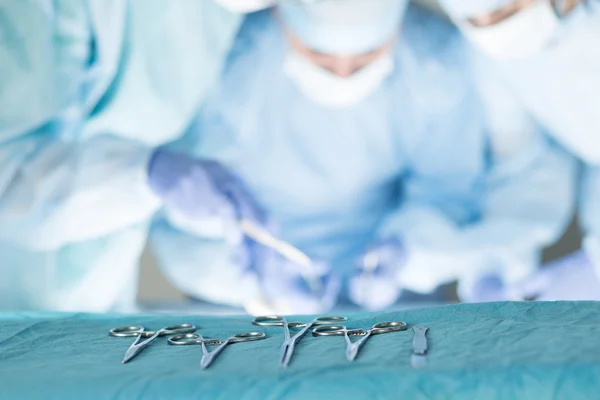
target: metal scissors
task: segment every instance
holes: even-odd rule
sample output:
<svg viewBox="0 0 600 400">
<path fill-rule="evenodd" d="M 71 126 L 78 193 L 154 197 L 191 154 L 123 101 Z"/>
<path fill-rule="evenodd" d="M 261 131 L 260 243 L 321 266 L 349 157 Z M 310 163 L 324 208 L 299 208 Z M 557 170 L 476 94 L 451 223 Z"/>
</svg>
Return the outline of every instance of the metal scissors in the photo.
<svg viewBox="0 0 600 400">
<path fill-rule="evenodd" d="M 349 361 L 353 361 L 356 357 L 361 347 L 368 339 L 372 335 L 380 334 L 398 331 L 402 331 L 407 329 L 407 323 L 400 321 L 396 321 L 392 322 L 384 322 L 373 325 L 372 328 L 365 331 L 361 329 L 348 329 L 344 326 L 319 326 L 312 331 L 313 336 L 344 336 L 346 343 L 346 359 Z M 350 340 L 350 336 L 362 336 L 359 340 L 353 342 Z"/>
<path fill-rule="evenodd" d="M 189 334 L 176 335 L 168 339 L 168 343 L 171 345 L 202 345 L 202 356 L 200 365 L 202 369 L 207 369 L 214 360 L 228 344 L 247 342 L 266 339 L 266 334 L 259 332 L 249 332 L 234 335 L 223 341 L 216 339 L 205 339 L 202 335 L 193 333 Z M 206 346 L 207 345 L 217 345 L 219 346 L 215 349 L 209 352 Z"/>
<path fill-rule="evenodd" d="M 146 331 L 144 327 L 140 326 L 125 326 L 111 329 L 109 332 L 110 336 L 119 337 L 136 337 L 136 339 L 127 350 L 121 363 L 126 363 L 134 358 L 154 341 L 159 336 L 179 334 L 193 332 L 196 330 L 196 326 L 191 324 L 178 324 L 180 325 L 168 326 L 156 331 Z M 141 338 L 149 338 L 141 342 L 140 343 Z"/>
<path fill-rule="evenodd" d="M 310 323 L 287 322 L 286 318 L 282 316 L 264 316 L 260 317 L 256 317 L 252 323 L 253 324 L 259 326 L 282 326 L 284 329 L 284 340 L 281 349 L 280 367 L 284 368 L 288 366 L 292 357 L 296 344 L 311 327 L 315 326 L 342 322 L 347 320 L 347 317 L 335 316 L 320 317 L 313 319 Z M 302 327 L 294 336 L 290 336 L 289 327 L 297 328 Z"/>
</svg>

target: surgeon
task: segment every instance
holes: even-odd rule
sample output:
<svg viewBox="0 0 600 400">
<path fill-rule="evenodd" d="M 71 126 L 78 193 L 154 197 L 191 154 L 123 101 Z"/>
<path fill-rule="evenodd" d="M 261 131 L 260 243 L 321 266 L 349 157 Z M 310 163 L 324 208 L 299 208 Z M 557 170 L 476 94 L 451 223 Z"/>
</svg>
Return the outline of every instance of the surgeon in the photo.
<svg viewBox="0 0 600 400">
<path fill-rule="evenodd" d="M 442 5 L 463 32 L 484 55 L 477 58 L 479 72 L 489 72 L 481 79 L 488 80 L 481 85 L 489 93 L 490 81 L 508 87 L 526 109 L 564 146 L 585 162 L 579 202 L 580 217 L 585 233 L 582 251 L 544 268 L 512 289 L 496 277 L 486 277 L 473 292 L 473 300 L 504 298 L 507 291 L 519 293 L 519 297 L 547 300 L 600 300 L 600 294 L 600 141 L 600 114 L 597 109 L 600 102 L 600 52 L 596 50 L 600 33 L 600 3 L 596 1 L 570 0 L 559 1 L 541 0 L 518 1 L 500 0 L 442 0 Z"/>
<path fill-rule="evenodd" d="M 39 309 L 101 311 L 131 309 L 136 294 L 138 261 L 146 240 L 152 216 L 160 209 L 176 201 L 164 196 L 149 170 L 152 161 L 160 159 L 155 149 L 182 136 L 216 79 L 243 16 L 229 11 L 251 11 L 269 2 L 214 0 L 180 1 L 160 0 L 22 1 L 0 0 L 0 309 Z M 195 169 L 208 181 L 222 184 L 219 168 L 208 162 L 198 162 Z"/>
<path fill-rule="evenodd" d="M 186 205 L 168 207 L 152 231 L 152 243 L 165 274 L 191 297 L 245 307 L 249 312 L 317 313 L 333 308 L 340 297 L 367 309 L 382 309 L 394 303 L 405 289 L 428 293 L 440 284 L 467 276 L 473 278 L 491 269 L 509 280 L 519 280 L 536 266 L 540 247 L 556 238 L 570 217 L 575 162 L 543 136 L 541 130 L 516 107 L 512 126 L 499 127 L 488 122 L 472 84 L 464 41 L 451 25 L 434 15 L 403 0 L 325 0 L 314 2 L 286 1 L 271 9 L 248 15 L 239 31 L 217 89 L 183 139 L 166 147 L 167 157 L 157 156 L 149 174 L 164 177 L 164 192 L 175 198 L 187 198 Z M 167 166 L 190 156 L 218 161 L 227 168 L 232 196 L 219 196 L 213 203 L 221 216 L 211 219 L 195 209 L 201 204 L 193 188 L 205 179 L 185 162 L 176 175 Z M 313 261 L 310 271 L 249 239 L 238 227 L 242 219 L 251 219 L 309 255 Z M 320 288 L 312 289 L 305 276 L 320 281 Z"/>
</svg>

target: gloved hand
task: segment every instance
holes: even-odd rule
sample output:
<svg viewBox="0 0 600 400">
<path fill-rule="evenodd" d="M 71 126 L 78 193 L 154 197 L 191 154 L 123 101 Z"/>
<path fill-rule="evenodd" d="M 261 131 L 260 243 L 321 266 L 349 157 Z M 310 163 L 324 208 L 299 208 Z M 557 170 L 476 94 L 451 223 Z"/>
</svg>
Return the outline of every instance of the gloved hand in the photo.
<svg viewBox="0 0 600 400">
<path fill-rule="evenodd" d="M 254 248 L 254 265 L 262 292 L 260 297 L 249 301 L 245 306 L 247 312 L 254 315 L 263 315 L 318 314 L 331 310 L 336 303 L 340 292 L 341 284 L 340 277 L 330 272 L 325 263 L 313 262 L 309 272 L 302 274 L 304 268 L 284 258 L 270 249 L 258 244 Z M 320 291 L 315 293 L 304 279 L 306 275 L 320 284 Z"/>
<path fill-rule="evenodd" d="M 392 239 L 378 244 L 372 247 L 364 254 L 359 263 L 356 273 L 350 278 L 349 285 L 349 296 L 351 301 L 367 310 L 374 311 L 384 309 L 394 304 L 398 299 L 402 291 L 399 285 L 397 277 L 399 272 L 405 264 L 406 256 L 402 244 L 394 239 Z"/>
<path fill-rule="evenodd" d="M 158 149 L 153 155 L 149 164 L 148 176 L 150 186 L 155 193 L 164 200 L 166 208 L 175 211 L 176 215 L 182 215 L 181 220 L 194 220 L 216 217 L 220 218 L 227 232 L 235 232 L 237 236 L 241 237 L 238 227 L 238 220 L 242 218 L 264 223 L 264 214 L 242 181 L 217 161 L 197 160 L 186 155 Z"/>
<path fill-rule="evenodd" d="M 462 279 L 459 281 L 458 288 L 459 297 L 462 302 L 474 303 L 479 302 L 490 302 L 515 300 L 519 299 L 513 294 L 500 275 L 491 273 L 481 276 L 475 277 L 472 279 Z"/>
<path fill-rule="evenodd" d="M 600 300 L 600 281 L 592 265 L 584 251 L 579 251 L 544 267 L 539 270 L 523 283 L 520 289 L 525 298 L 534 298 L 539 301 L 578 300 Z"/>
</svg>

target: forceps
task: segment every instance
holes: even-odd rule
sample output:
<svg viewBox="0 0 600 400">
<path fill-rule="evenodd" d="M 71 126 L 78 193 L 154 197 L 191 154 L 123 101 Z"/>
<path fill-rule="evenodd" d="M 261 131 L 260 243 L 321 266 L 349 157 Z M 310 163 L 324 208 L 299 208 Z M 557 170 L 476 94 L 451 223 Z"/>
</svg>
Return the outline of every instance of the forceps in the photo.
<svg viewBox="0 0 600 400">
<path fill-rule="evenodd" d="M 216 339 L 205 339 L 202 335 L 193 333 L 189 334 L 176 335 L 168 339 L 168 343 L 171 345 L 201 345 L 202 351 L 202 356 L 200 365 L 202 369 L 206 369 L 222 351 L 228 344 L 247 342 L 266 339 L 266 334 L 259 332 L 249 332 L 247 333 L 237 334 L 228 338 L 224 342 Z M 209 352 L 206 346 L 207 345 L 217 345 L 219 346 L 215 349 Z"/>
<path fill-rule="evenodd" d="M 289 365 L 291 359 L 297 342 L 302 338 L 307 331 L 314 326 L 342 322 L 347 320 L 347 317 L 335 316 L 318 317 L 308 323 L 290 322 L 288 323 L 285 317 L 281 316 L 263 316 L 261 317 L 256 317 L 252 323 L 253 325 L 262 326 L 282 326 L 284 329 L 284 341 L 281 348 L 280 361 L 280 367 L 285 368 Z M 290 336 L 289 327 L 297 328 L 301 327 L 302 329 L 293 336 Z"/>
<path fill-rule="evenodd" d="M 179 334 L 193 332 L 196 330 L 196 326 L 191 324 L 178 324 L 180 325 L 168 326 L 156 331 L 146 331 L 144 327 L 140 326 L 125 326 L 111 329 L 109 332 L 110 336 L 119 337 L 136 337 L 136 339 L 127 350 L 121 363 L 126 363 L 134 358 L 154 341 L 159 336 Z M 149 338 L 147 339 L 140 342 L 141 338 Z"/>
<path fill-rule="evenodd" d="M 344 326 L 319 326 L 312 331 L 313 336 L 344 336 L 346 343 L 346 359 L 349 361 L 353 361 L 356 357 L 361 347 L 368 339 L 372 335 L 380 334 L 398 331 L 402 331 L 407 329 L 407 323 L 400 321 L 396 321 L 392 322 L 384 322 L 373 325 L 372 328 L 365 331 L 361 329 L 348 329 Z M 350 340 L 350 336 L 362 336 L 359 340 L 353 342 Z"/>
</svg>

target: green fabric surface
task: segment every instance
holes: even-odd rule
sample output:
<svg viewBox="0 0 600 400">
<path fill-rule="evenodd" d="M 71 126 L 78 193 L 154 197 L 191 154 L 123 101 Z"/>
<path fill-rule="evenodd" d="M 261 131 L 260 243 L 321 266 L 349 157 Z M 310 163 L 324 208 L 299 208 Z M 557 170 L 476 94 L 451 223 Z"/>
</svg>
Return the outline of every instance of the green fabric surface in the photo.
<svg viewBox="0 0 600 400">
<path fill-rule="evenodd" d="M 282 327 L 253 327 L 250 316 L 207 317 L 166 315 L 115 315 L 40 313 L 0 313 L 0 399 L 58 398 L 65 399 L 109 398 L 114 399 L 202 398 L 211 399 L 283 399 L 358 398 L 381 399 L 397 398 L 422 399 L 586 399 L 600 397 L 600 302 L 504 303 L 466 304 L 392 312 L 351 314 L 346 325 L 350 328 L 368 328 L 376 322 L 400 320 L 428 327 L 429 352 L 425 369 L 413 369 L 410 364 L 412 330 L 373 336 L 364 346 L 355 363 L 346 362 L 344 354 L 345 347 L 343 337 L 312 337 L 309 333 L 299 342 L 289 368 L 282 371 L 278 366 L 279 351 L 283 338 Z M 134 339 L 108 336 L 109 328 L 127 325 L 141 325 L 151 330 L 178 323 L 194 323 L 205 337 L 224 339 L 232 334 L 258 330 L 268 334 L 267 340 L 229 345 L 207 371 L 199 368 L 201 346 L 169 346 L 164 336 L 127 364 L 121 364 L 122 357 Z M 288 320 L 309 321 L 306 316 Z"/>
</svg>

